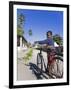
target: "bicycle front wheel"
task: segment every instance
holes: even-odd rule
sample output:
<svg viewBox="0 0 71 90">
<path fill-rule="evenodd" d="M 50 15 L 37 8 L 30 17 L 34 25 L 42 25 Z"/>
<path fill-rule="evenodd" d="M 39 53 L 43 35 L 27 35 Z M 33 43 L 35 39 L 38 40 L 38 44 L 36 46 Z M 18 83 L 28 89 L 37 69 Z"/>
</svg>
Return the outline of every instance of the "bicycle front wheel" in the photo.
<svg viewBox="0 0 71 90">
<path fill-rule="evenodd" d="M 41 73 L 43 69 L 43 63 L 42 56 L 39 52 L 37 55 L 37 66 L 40 71 Z"/>
</svg>

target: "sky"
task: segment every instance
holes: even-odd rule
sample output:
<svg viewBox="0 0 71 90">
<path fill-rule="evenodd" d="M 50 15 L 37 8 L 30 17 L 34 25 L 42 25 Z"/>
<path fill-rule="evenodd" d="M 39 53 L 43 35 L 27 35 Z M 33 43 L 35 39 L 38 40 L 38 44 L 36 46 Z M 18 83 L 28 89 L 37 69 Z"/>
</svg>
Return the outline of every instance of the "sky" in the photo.
<svg viewBox="0 0 71 90">
<path fill-rule="evenodd" d="M 24 32 L 24 36 L 28 42 L 34 43 L 34 41 L 38 41 L 46 39 L 46 32 L 50 30 L 51 31 L 53 32 L 53 35 L 58 34 L 62 37 L 63 37 L 63 11 L 57 11 L 43 10 L 33 10 L 21 9 L 17 9 L 17 16 L 19 14 L 23 14 L 25 17 L 25 23 L 23 25 L 23 29 L 25 33 Z M 29 36 L 28 32 L 29 30 L 30 28 L 32 31 L 32 36 Z"/>
</svg>

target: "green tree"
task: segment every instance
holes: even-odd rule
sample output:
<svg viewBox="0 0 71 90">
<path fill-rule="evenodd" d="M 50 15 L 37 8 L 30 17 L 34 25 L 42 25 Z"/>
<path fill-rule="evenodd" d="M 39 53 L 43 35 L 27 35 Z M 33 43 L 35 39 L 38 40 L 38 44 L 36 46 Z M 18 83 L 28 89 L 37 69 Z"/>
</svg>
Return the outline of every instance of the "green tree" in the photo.
<svg viewBox="0 0 71 90">
<path fill-rule="evenodd" d="M 23 36 L 24 32 L 23 27 L 25 20 L 25 16 L 22 14 L 18 14 L 17 19 L 17 35 L 19 36 Z"/>
<path fill-rule="evenodd" d="M 63 45 L 63 41 L 61 36 L 57 34 L 53 36 L 53 40 L 59 45 Z"/>
<path fill-rule="evenodd" d="M 32 29 L 30 29 L 29 32 L 29 36 L 32 36 Z"/>
<path fill-rule="evenodd" d="M 24 33 L 22 29 L 21 28 L 17 28 L 17 35 L 19 36 L 23 36 L 23 32 Z"/>
<path fill-rule="evenodd" d="M 32 36 L 32 29 L 29 29 L 28 33 L 29 35 L 30 36 Z M 31 43 L 29 41 L 29 47 L 31 47 Z M 31 42 L 31 38 L 29 37 L 30 39 Z"/>
</svg>

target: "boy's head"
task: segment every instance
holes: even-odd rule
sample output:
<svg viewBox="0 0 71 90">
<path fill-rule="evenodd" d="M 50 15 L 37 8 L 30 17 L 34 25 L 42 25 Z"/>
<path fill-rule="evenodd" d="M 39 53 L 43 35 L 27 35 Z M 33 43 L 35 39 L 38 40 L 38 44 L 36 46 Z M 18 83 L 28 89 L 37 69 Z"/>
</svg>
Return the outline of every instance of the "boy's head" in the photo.
<svg viewBox="0 0 71 90">
<path fill-rule="evenodd" d="M 47 34 L 46 32 L 47 38 L 51 38 L 52 36 L 52 31 L 48 31 Z"/>
</svg>

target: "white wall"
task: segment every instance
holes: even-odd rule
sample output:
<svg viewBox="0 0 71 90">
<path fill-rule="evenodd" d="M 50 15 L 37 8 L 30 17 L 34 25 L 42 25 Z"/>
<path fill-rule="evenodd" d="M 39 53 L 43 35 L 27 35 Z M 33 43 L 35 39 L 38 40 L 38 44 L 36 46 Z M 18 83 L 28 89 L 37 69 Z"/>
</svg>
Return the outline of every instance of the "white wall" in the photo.
<svg viewBox="0 0 71 90">
<path fill-rule="evenodd" d="M 8 57 L 9 51 L 8 53 L 9 47 L 8 43 L 10 42 L 8 42 L 9 36 L 9 27 L 8 29 L 9 25 L 9 21 L 8 23 L 9 19 L 9 13 L 8 15 L 9 11 L 8 13 L 9 7 L 9 0 L 0 0 L 0 89 L 3 90 L 8 90 L 8 76 L 9 78 L 8 72 L 9 66 L 8 68 L 9 64 L 8 66 L 9 62 L 9 57 L 8 59 L 9 55 Z M 42 2 L 55 3 L 59 3 L 70 4 L 71 5 L 71 0 L 20 0 L 23 1 L 32 1 L 36 2 L 34 1 L 38 2 Z M 71 87 L 71 85 L 67 86 L 61 86 L 55 87 L 57 86 L 51 87 L 47 87 L 43 88 L 45 87 L 41 88 L 43 87 L 39 88 L 34 88 L 34 90 L 44 89 L 48 90 L 46 89 L 54 90 L 52 89 L 57 90 L 61 90 L 62 89 L 67 90 L 68 89 L 69 90 Z M 33 90 L 33 88 L 30 88 L 29 90 Z M 70 24 L 71 22 L 71 17 L 70 18 Z M 26 90 L 27 90 L 29 89 L 27 88 Z M 70 68 L 71 70 L 71 65 Z M 70 82 L 71 84 L 71 79 Z M 70 7 L 71 10 L 71 6 Z M 71 15 L 71 11 L 70 14 Z M 70 37 L 71 39 L 71 36 Z"/>
</svg>

